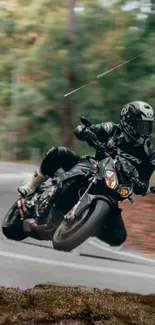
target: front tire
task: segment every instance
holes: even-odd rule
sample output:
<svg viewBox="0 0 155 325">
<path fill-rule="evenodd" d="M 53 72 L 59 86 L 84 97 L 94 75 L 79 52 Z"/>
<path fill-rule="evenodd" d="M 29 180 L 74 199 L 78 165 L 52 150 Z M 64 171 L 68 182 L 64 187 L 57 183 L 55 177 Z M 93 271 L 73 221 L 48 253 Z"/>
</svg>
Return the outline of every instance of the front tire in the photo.
<svg viewBox="0 0 155 325">
<path fill-rule="evenodd" d="M 104 220 L 105 220 L 108 214 L 110 209 L 110 205 L 107 201 L 99 200 L 97 201 L 93 201 L 91 205 L 83 213 L 80 219 L 80 221 L 77 217 L 73 222 L 64 220 L 62 222 L 54 234 L 53 239 L 53 247 L 58 250 L 65 251 L 70 251 L 74 249 L 80 245 L 90 237 L 95 235 L 97 231 L 100 224 L 101 223 L 103 224 Z M 77 218 L 79 222 L 76 226 Z"/>
<path fill-rule="evenodd" d="M 6 238 L 17 241 L 21 241 L 28 237 L 23 230 L 23 221 L 19 219 L 19 214 L 18 210 L 17 203 L 14 203 L 14 204 L 8 212 L 4 218 L 2 225 L 2 231 Z"/>
</svg>

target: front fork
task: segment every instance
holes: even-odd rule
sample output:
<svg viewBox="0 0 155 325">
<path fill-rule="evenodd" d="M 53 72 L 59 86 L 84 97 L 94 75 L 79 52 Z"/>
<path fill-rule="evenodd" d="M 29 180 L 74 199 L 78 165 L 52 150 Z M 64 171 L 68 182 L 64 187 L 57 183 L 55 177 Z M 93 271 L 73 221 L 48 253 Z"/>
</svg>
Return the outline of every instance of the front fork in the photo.
<svg viewBox="0 0 155 325">
<path fill-rule="evenodd" d="M 90 178 L 90 183 L 87 189 L 86 190 L 75 205 L 64 217 L 65 220 L 69 220 L 71 221 L 75 219 L 75 217 L 78 217 L 83 211 L 86 208 L 84 204 L 83 209 L 81 206 L 81 209 L 78 209 L 82 201 L 89 191 L 91 187 L 95 184 L 96 184 L 97 180 L 97 179 L 96 175 Z M 91 202 L 88 202 L 88 206 L 89 204 Z"/>
</svg>

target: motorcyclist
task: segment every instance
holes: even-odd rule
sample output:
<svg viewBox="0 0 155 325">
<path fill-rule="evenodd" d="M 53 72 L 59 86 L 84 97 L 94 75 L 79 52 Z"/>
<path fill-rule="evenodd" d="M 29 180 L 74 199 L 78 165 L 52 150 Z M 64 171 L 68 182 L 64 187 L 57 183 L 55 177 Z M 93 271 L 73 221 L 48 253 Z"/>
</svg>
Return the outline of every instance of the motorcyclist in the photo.
<svg viewBox="0 0 155 325">
<path fill-rule="evenodd" d="M 92 141 L 97 139 L 101 142 L 106 143 L 109 148 L 116 143 L 119 148 L 126 153 L 125 156 L 137 169 L 139 173 L 139 183 L 134 188 L 135 195 L 146 194 L 148 187 L 150 178 L 155 169 L 155 150 L 151 142 L 154 123 L 154 112 L 152 107 L 147 103 L 140 101 L 134 101 L 123 106 L 120 117 L 120 123 L 116 124 L 112 122 L 101 123 L 96 125 L 91 125 L 88 129 L 84 125 L 80 125 L 75 128 L 74 132 L 77 138 L 82 141 L 87 141 L 89 145 L 92 145 Z M 40 166 L 37 171 L 35 171 L 34 175 L 30 182 L 19 188 L 18 187 L 18 192 L 24 197 L 28 196 L 34 193 L 37 188 L 49 177 L 53 177 L 55 173 L 59 168 L 63 168 L 64 172 L 70 170 L 78 161 L 80 157 L 68 148 L 59 146 L 57 147 L 52 147 L 46 154 L 42 161 Z M 104 229 L 100 236 L 104 238 L 104 241 L 113 246 L 119 246 L 126 240 L 127 234 L 121 214 L 122 209 L 118 209 L 118 213 L 117 216 L 110 216 L 108 219 Z M 100 150 L 96 150 L 96 158 L 100 160 L 103 158 L 103 154 Z"/>
</svg>

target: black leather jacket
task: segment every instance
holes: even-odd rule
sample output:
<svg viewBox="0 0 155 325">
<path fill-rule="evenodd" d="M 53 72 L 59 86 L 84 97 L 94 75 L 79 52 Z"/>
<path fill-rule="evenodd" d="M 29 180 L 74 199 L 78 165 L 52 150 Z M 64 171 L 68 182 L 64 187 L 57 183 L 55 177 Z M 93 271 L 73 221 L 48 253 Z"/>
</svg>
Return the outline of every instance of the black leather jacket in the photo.
<svg viewBox="0 0 155 325">
<path fill-rule="evenodd" d="M 121 128 L 119 124 L 115 124 L 112 122 L 108 122 L 106 123 L 102 123 L 90 126 L 90 130 L 91 130 L 97 135 L 98 139 L 99 140 L 104 143 L 107 143 L 109 139 L 113 137 L 117 139 L 117 145 L 121 150 L 125 152 L 124 157 L 128 159 L 137 169 L 139 173 L 139 180 L 145 184 L 148 189 L 150 177 L 153 173 L 155 169 L 155 149 L 152 144 L 150 140 L 149 140 L 142 146 L 133 146 L 133 145 L 126 142 L 125 139 L 124 135 Z M 76 136 L 79 140 L 84 140 L 83 131 L 84 127 L 85 126 L 81 125 L 75 128 L 74 132 Z M 95 156 L 99 159 L 102 159 L 101 153 L 97 151 Z M 136 191 L 135 192 L 137 195 Z"/>
</svg>

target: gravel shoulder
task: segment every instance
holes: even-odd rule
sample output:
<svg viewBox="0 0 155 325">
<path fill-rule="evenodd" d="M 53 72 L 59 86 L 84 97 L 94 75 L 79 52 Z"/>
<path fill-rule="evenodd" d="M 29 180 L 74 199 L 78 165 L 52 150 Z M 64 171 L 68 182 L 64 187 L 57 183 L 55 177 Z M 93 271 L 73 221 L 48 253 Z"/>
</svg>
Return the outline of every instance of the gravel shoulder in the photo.
<svg viewBox="0 0 155 325">
<path fill-rule="evenodd" d="M 33 325 L 37 324 L 74 325 L 100 325 L 104 324 L 109 325 L 148 325 L 155 325 L 155 295 L 144 295 L 124 293 L 119 293 L 107 290 L 102 291 L 97 289 L 82 287 L 72 287 L 53 284 L 40 284 L 33 288 L 25 291 L 22 291 L 18 289 L 4 288 L 0 287 L 0 324 L 5 325 Z"/>
</svg>

